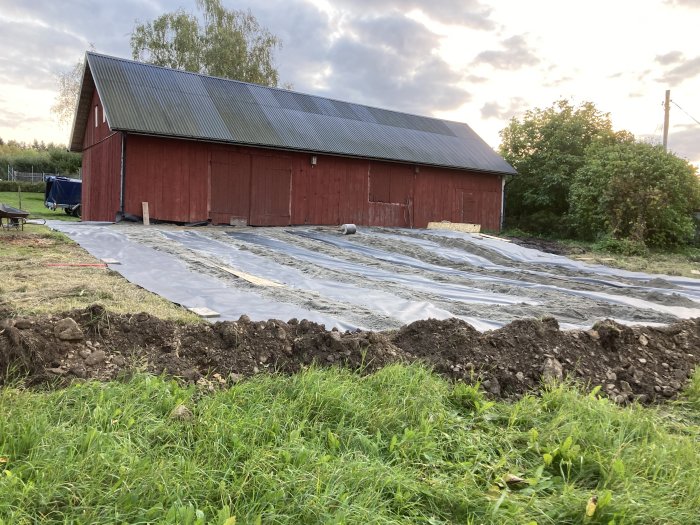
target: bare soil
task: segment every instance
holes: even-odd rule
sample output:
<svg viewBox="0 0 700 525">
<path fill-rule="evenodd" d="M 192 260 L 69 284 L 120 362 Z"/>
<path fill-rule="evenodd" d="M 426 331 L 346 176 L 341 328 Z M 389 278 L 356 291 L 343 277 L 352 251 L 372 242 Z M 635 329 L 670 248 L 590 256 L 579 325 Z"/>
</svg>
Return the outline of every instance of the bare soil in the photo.
<svg viewBox="0 0 700 525">
<path fill-rule="evenodd" d="M 630 327 L 606 320 L 585 331 L 561 331 L 555 318 L 516 320 L 498 330 L 481 333 L 460 319 L 416 321 L 397 330 L 382 332 L 349 332 L 327 331 L 324 326 L 305 320 L 251 322 L 247 317 L 213 324 L 182 324 L 145 314 L 114 314 L 97 305 L 63 314 L 19 318 L 10 310 L 0 310 L 0 384 L 20 378 L 28 385 L 62 385 L 81 380 L 115 380 L 141 370 L 171 376 L 210 389 L 231 384 L 259 373 L 292 374 L 309 366 L 343 366 L 366 374 L 392 363 L 422 361 L 450 380 L 480 383 L 489 395 L 499 398 L 513 398 L 538 389 L 544 380 L 568 377 L 588 389 L 598 386 L 615 401 L 622 404 L 634 401 L 653 403 L 676 397 L 700 362 L 700 319 L 686 320 L 662 327 Z"/>
<path fill-rule="evenodd" d="M 509 240 L 523 247 L 535 249 L 548 253 L 565 256 L 585 254 L 585 249 L 577 246 L 570 246 L 555 240 L 533 237 L 508 237 Z"/>
</svg>

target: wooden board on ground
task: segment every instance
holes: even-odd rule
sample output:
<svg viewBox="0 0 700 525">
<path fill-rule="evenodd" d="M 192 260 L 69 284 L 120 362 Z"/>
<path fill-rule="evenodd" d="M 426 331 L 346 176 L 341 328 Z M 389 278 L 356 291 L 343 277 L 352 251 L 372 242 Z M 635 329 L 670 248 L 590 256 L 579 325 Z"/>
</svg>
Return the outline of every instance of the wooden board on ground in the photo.
<svg viewBox="0 0 700 525">
<path fill-rule="evenodd" d="M 122 264 L 117 259 L 109 258 L 102 258 L 101 261 L 106 264 L 111 265 Z"/>
<path fill-rule="evenodd" d="M 447 221 L 440 222 L 429 222 L 427 228 L 430 229 L 437 229 L 444 230 L 457 231 L 467 233 L 479 233 L 481 228 L 481 224 L 461 223 L 454 223 Z"/>
<path fill-rule="evenodd" d="M 191 307 L 187 309 L 203 318 L 208 318 L 219 317 L 220 313 L 217 312 L 206 307 Z"/>
<path fill-rule="evenodd" d="M 478 236 L 485 238 L 493 239 L 498 240 L 505 242 L 513 242 L 510 240 L 505 238 L 489 235 L 481 233 L 479 233 Z"/>
<path fill-rule="evenodd" d="M 258 286 L 277 287 L 282 287 L 283 285 L 277 282 L 266 279 L 231 268 L 231 267 L 215 265 L 218 268 L 223 271 L 224 271 Z"/>
</svg>

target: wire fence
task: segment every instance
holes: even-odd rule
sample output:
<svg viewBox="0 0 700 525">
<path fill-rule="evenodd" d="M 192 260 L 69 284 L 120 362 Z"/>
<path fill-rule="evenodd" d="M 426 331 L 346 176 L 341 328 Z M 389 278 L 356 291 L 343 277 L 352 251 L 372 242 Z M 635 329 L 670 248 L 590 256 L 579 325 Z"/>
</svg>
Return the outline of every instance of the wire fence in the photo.
<svg viewBox="0 0 700 525">
<path fill-rule="evenodd" d="M 8 167 L 6 180 L 10 181 L 29 182 L 34 183 L 46 181 L 47 177 L 54 176 L 65 176 L 71 178 L 82 179 L 82 174 L 80 170 L 77 174 L 67 174 L 36 172 L 23 172 L 14 170 L 10 165 Z"/>
<path fill-rule="evenodd" d="M 36 182 L 44 182 L 48 176 L 54 176 L 57 174 L 51 173 L 42 173 L 20 172 L 11 172 L 8 177 L 8 180 L 12 181 L 29 182 L 35 183 Z"/>
</svg>

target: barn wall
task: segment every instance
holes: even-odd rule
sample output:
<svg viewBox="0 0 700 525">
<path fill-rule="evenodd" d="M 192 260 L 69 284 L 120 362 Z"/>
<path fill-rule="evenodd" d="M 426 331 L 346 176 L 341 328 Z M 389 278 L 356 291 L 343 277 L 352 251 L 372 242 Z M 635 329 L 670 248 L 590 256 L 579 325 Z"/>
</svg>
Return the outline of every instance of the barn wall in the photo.
<svg viewBox="0 0 700 525">
<path fill-rule="evenodd" d="M 416 194 L 414 206 L 416 227 L 425 227 L 431 221 L 447 221 L 481 224 L 483 229 L 498 230 L 500 226 L 501 196 L 501 178 L 496 175 L 428 167 L 422 166 L 416 180 Z"/>
<path fill-rule="evenodd" d="M 432 221 L 468 222 L 481 224 L 484 229 L 498 230 L 500 225 L 501 199 L 501 178 L 497 175 L 421 166 L 417 169 L 412 165 L 317 155 L 317 164 L 311 167 L 310 154 L 296 154 L 293 170 L 292 224 L 331 224 L 352 223 L 365 225 L 424 228 Z"/>
<path fill-rule="evenodd" d="M 366 224 L 369 206 L 367 194 L 369 161 L 358 159 L 316 155 L 317 165 L 311 165 L 311 155 L 304 153 L 293 154 L 292 224 L 338 224 L 347 223 Z"/>
<path fill-rule="evenodd" d="M 205 143 L 133 135 L 129 135 L 127 141 L 125 185 L 125 212 L 135 215 L 142 216 L 142 202 L 149 202 L 149 214 L 151 218 L 177 222 L 191 222 L 207 220 L 209 207 L 209 166 L 212 147 Z"/>
<path fill-rule="evenodd" d="M 501 178 L 496 175 L 410 165 L 322 155 L 316 155 L 316 165 L 311 164 L 311 154 L 222 145 L 200 142 L 129 135 L 127 145 L 126 180 L 126 212 L 141 216 L 141 202 L 148 201 L 151 218 L 180 222 L 211 221 L 217 224 L 228 224 L 232 221 L 245 224 L 274 226 L 311 224 L 330 225 L 349 223 L 364 225 L 423 228 L 431 221 L 476 222 L 486 229 L 499 229 Z"/>
<path fill-rule="evenodd" d="M 83 144 L 82 171 L 82 184 L 81 211 L 83 220 L 94 221 L 113 221 L 119 209 L 120 193 L 121 147 L 121 135 L 111 131 L 105 121 L 102 105 L 95 89 L 91 105 L 91 112 L 86 127 Z M 95 125 L 95 108 L 97 108 L 97 125 Z"/>
</svg>

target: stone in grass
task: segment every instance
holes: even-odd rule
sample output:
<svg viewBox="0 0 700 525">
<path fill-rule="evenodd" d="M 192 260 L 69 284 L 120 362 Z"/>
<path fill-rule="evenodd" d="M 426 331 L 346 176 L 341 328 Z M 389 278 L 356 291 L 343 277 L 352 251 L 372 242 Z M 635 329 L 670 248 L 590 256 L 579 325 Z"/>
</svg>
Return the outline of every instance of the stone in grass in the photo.
<svg viewBox="0 0 700 525">
<path fill-rule="evenodd" d="M 170 414 L 170 418 L 175 420 L 182 421 L 191 421 L 194 417 L 194 416 L 190 409 L 185 406 L 181 404 L 177 406 L 172 410 Z"/>
<path fill-rule="evenodd" d="M 66 318 L 57 322 L 54 327 L 54 335 L 59 339 L 65 341 L 81 341 L 84 337 L 83 333 L 76 321 L 71 318 Z"/>
</svg>

